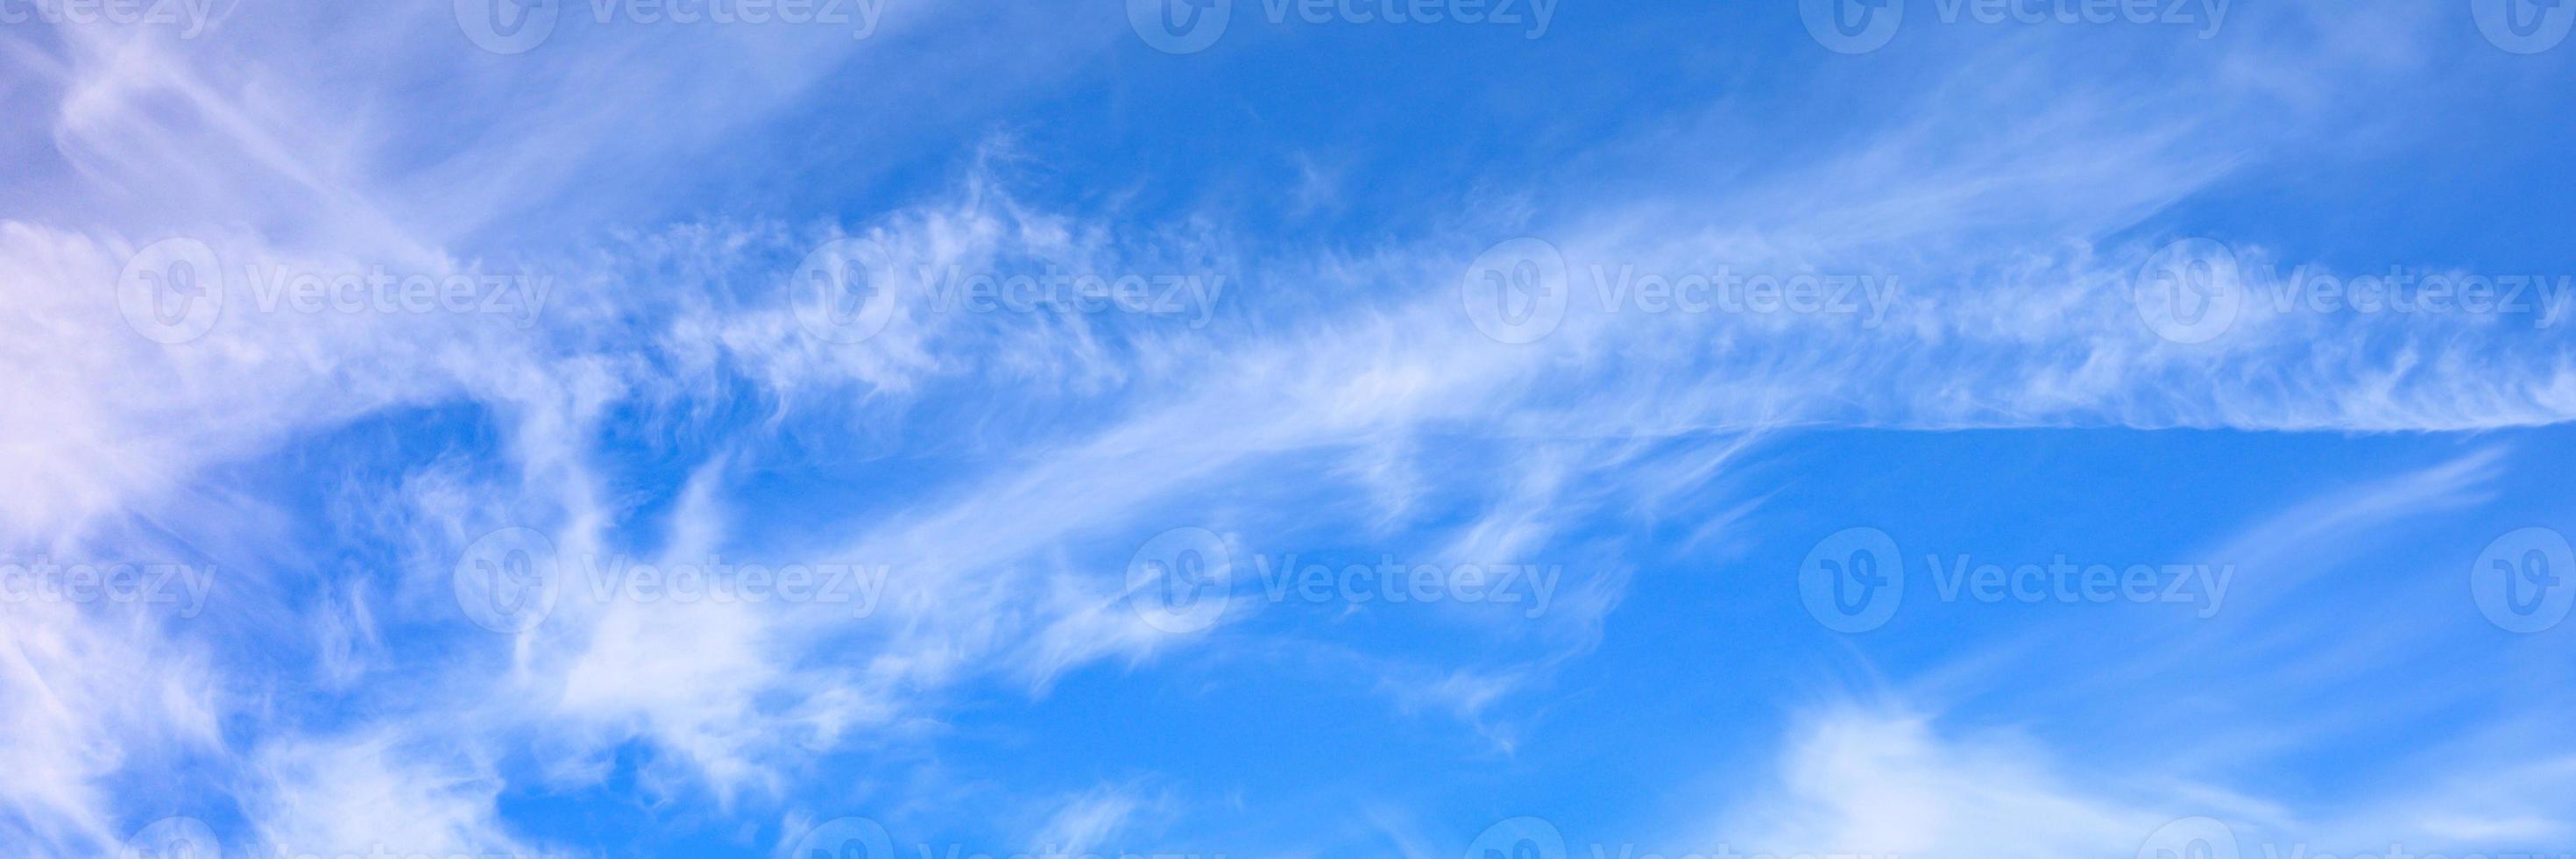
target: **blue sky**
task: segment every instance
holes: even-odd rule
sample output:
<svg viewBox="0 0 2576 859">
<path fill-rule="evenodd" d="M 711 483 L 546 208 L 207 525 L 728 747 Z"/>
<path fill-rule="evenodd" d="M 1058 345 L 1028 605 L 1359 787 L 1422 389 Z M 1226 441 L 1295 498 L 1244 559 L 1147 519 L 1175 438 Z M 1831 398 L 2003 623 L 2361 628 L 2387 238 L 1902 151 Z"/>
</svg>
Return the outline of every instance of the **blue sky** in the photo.
<svg viewBox="0 0 2576 859">
<path fill-rule="evenodd" d="M 379 9 L 295 2 L 0 0 L 0 355 L 0 856 L 1461 857 L 2439 857 L 2576 854 L 2571 448 L 2576 389 L 2572 5 L 2524 0 L 2283 4 L 1808 0 L 1704 4 L 1090 0 L 1075 3 L 468 0 Z"/>
</svg>

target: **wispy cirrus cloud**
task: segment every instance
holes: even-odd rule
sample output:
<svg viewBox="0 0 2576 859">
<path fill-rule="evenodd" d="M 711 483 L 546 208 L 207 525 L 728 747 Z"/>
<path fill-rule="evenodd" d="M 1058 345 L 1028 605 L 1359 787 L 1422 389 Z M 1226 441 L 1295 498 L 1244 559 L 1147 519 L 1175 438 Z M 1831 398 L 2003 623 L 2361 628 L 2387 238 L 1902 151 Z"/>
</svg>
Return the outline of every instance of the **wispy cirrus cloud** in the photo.
<svg viewBox="0 0 2576 859">
<path fill-rule="evenodd" d="M 811 793 L 836 755 L 877 751 L 937 781 L 939 766 L 903 758 L 970 719 L 979 696 L 1045 701 L 1092 671 L 1319 663 L 1390 711 L 1437 714 L 1507 757 L 1527 747 L 1540 697 L 1596 648 L 1654 551 L 1634 523 L 1707 515 L 1697 541 L 1761 502 L 1708 487 L 1776 438 L 1805 429 L 2190 428 L 2334 433 L 2480 431 L 2562 424 L 2576 405 L 2563 313 L 2384 315 L 2265 305 L 2261 271 L 2334 273 L 2258 241 L 2219 236 L 2233 270 L 2201 285 L 2243 300 L 2223 337 L 2182 343 L 2140 301 L 2185 234 L 2179 208 L 2338 133 L 2374 85 L 2425 73 L 2421 11 L 2252 14 L 2237 28 L 2370 34 L 2386 52 L 2229 42 L 2161 63 L 2152 81 L 2096 69 L 2089 44 L 2013 36 L 1959 46 L 1921 80 L 1777 160 L 1713 158 L 1684 132 L 1743 124 L 1740 102 L 1579 142 L 1575 166 L 1389 219 L 1428 226 L 1349 239 L 1267 234 L 1221 206 L 1147 217 L 1113 199 L 1046 194 L 1044 145 L 919 114 L 957 91 L 1003 107 L 1091 74 L 1065 66 L 1120 30 L 1011 24 L 1024 46 L 950 37 L 977 9 L 894 10 L 874 34 L 567 28 L 527 62 L 416 34 L 454 24 L 436 9 L 378 23 L 284 6 L 227 15 L 219 41 L 83 28 L 4 36 L 28 123 L 5 135 L 8 151 L 37 151 L 0 223 L 9 380 L 0 382 L 0 507 L 16 552 L 204 555 L 229 570 L 220 623 L 12 605 L 1 670 L 9 829 L 40 855 L 111 845 L 150 804 L 117 789 L 137 772 L 188 757 L 263 844 L 542 849 L 507 804 L 511 790 L 636 788 L 656 801 L 698 797 L 762 826 Z M 1762 843 L 1866 845 L 1922 855 L 2117 852 L 2198 795 L 2141 779 L 2104 788 L 2042 748 L 1946 733 L 1934 718 L 1851 709 L 1809 719 L 1791 740 Z M 1255 604 L 1202 631 L 1161 630 L 1135 610 L 1125 565 L 1155 532 L 1200 526 L 1239 548 L 1363 546 L 1456 561 L 1580 558 L 1548 612 L 1518 619 L 1451 605 L 1402 618 L 1342 605 L 1333 625 Z M 865 617 L 827 603 L 604 599 L 581 577 L 605 558 L 670 568 L 710 556 L 879 564 L 887 574 Z M 2469 504 L 2497 455 L 2479 455 L 2305 506 L 2227 549 L 2246 558 L 2355 541 L 2409 511 Z M 515 527 L 550 544 L 560 589 L 533 629 L 485 631 L 457 601 L 456 572 L 486 535 Z M 1174 313 L 964 307 L 972 279 L 1076 274 L 1198 279 Z M 517 287 L 517 312 L 298 309 L 284 283 L 382 272 Z M 1648 307 L 1644 284 L 1732 274 L 1850 284 L 1851 311 L 1705 312 Z M 202 333 L 119 296 L 159 275 L 173 235 L 210 252 L 223 310 Z M 1476 277 L 1560 264 L 1563 307 L 1499 338 L 1480 326 Z M 1169 803 L 1107 787 L 1043 822 L 1040 841 L 1110 845 Z M 2467 812 L 2475 791 L 2425 801 L 2409 825 L 2441 837 L 2550 836 L 2556 809 Z M 1340 209 L 1345 172 L 1303 161 L 1302 209 Z M 262 479 L 300 468 L 338 487 L 320 503 Z M 833 159 L 908 144 L 938 148 L 904 167 Z M 334 545 L 302 545 L 309 507 L 331 507 Z M 403 444 L 331 446 L 378 424 L 412 431 Z M 809 128 L 800 117 L 828 108 L 885 120 Z M 800 197 L 803 182 L 849 191 L 854 202 Z M 2554 785 L 2547 762 L 2515 771 L 2518 784 Z M 1471 641 L 1477 653 L 1420 646 L 1414 635 Z M 2282 812 L 2259 802 L 2233 811 L 2260 827 Z"/>
</svg>

